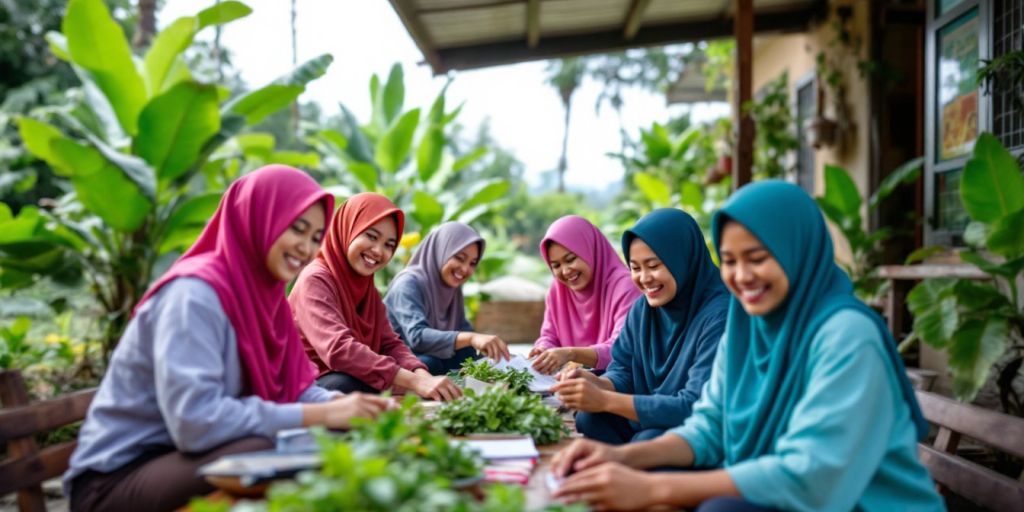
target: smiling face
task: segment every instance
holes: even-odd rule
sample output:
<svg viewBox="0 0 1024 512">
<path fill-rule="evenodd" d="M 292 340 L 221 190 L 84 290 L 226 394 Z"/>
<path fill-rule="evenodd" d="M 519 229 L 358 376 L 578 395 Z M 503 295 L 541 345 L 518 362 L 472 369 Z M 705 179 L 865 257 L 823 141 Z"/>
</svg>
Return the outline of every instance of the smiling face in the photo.
<svg viewBox="0 0 1024 512">
<path fill-rule="evenodd" d="M 593 271 L 590 265 L 577 255 L 564 246 L 553 241 L 548 244 L 547 253 L 550 268 L 554 278 L 576 293 L 583 290 L 591 283 Z"/>
<path fill-rule="evenodd" d="M 268 252 L 265 264 L 272 276 L 276 279 L 287 282 L 295 278 L 299 273 L 313 258 L 316 254 L 324 237 L 325 219 L 325 212 L 323 202 L 317 202 L 304 211 L 275 241 Z"/>
<path fill-rule="evenodd" d="M 378 270 L 384 267 L 392 258 L 398 243 L 397 226 L 393 217 L 389 216 L 382 219 L 361 233 L 352 241 L 347 250 L 346 255 L 347 260 L 356 273 L 365 277 L 371 276 Z"/>
<path fill-rule="evenodd" d="M 668 303 L 675 297 L 677 290 L 676 281 L 667 267 L 647 244 L 639 238 L 634 238 L 630 244 L 629 255 L 629 265 L 633 282 L 644 295 L 650 307 L 660 307 Z"/>
<path fill-rule="evenodd" d="M 764 315 L 774 310 L 785 300 L 789 285 L 788 278 L 779 263 L 761 242 L 742 225 L 734 221 L 729 221 L 722 229 L 720 244 L 721 270 L 721 278 L 733 295 L 737 297 L 747 313 L 754 316 Z"/>
<path fill-rule="evenodd" d="M 458 287 L 465 283 L 472 275 L 475 271 L 479 260 L 479 244 L 474 242 L 464 248 L 446 261 L 440 270 L 442 281 L 448 286 L 454 288 Z"/>
</svg>

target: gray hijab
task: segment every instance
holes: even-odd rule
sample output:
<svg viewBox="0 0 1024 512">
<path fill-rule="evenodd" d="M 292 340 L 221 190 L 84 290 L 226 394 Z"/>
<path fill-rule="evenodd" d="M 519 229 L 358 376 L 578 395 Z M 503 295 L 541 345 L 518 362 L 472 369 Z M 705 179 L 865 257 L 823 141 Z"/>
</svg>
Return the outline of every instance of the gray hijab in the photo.
<svg viewBox="0 0 1024 512">
<path fill-rule="evenodd" d="M 454 288 L 447 285 L 441 278 L 441 269 L 447 261 L 469 245 L 475 243 L 479 244 L 479 259 L 483 258 L 485 241 L 472 227 L 460 222 L 446 222 L 435 229 L 424 239 L 406 267 L 392 280 L 392 286 L 403 279 L 414 279 L 423 293 L 425 311 L 430 328 L 445 331 L 459 330 L 465 320 L 463 295 L 461 287 Z"/>
</svg>

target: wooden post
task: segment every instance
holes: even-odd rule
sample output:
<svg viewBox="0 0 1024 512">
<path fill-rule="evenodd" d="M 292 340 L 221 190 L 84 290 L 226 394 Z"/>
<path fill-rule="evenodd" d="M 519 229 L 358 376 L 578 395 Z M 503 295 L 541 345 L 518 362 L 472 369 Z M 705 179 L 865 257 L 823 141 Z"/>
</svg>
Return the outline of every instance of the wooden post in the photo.
<svg viewBox="0 0 1024 512">
<path fill-rule="evenodd" d="M 19 370 L 0 371 L 0 402 L 4 408 L 9 408 L 27 405 L 29 401 L 28 393 Z M 44 494 L 40 485 L 36 485 L 21 490 L 16 494 L 20 511 L 46 511 Z M 7 443 L 7 452 L 10 457 L 17 458 L 29 456 L 38 453 L 39 449 L 35 441 L 31 436 L 22 439 L 12 440 Z"/>
<path fill-rule="evenodd" d="M 735 0 L 734 33 L 736 44 L 735 94 L 734 115 L 736 131 L 736 142 L 733 172 L 733 189 L 735 190 L 751 181 L 753 160 L 753 145 L 755 133 L 754 123 L 750 115 L 744 111 L 743 106 L 752 99 L 752 74 L 753 0 Z"/>
<path fill-rule="evenodd" d="M 529 48 L 535 48 L 538 46 L 540 39 L 540 0 L 529 0 L 527 7 L 527 40 Z"/>
</svg>

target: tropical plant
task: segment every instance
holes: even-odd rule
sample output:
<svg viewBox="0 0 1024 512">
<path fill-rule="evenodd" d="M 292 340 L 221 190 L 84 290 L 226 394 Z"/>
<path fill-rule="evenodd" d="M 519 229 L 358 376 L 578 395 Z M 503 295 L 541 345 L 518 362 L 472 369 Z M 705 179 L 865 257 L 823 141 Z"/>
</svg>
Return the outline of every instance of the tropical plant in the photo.
<svg viewBox="0 0 1024 512">
<path fill-rule="evenodd" d="M 908 296 L 908 305 L 914 316 L 914 333 L 924 341 L 948 354 L 954 392 L 960 400 L 972 401 L 988 380 L 991 370 L 995 368 L 995 380 L 1003 410 L 1024 417 L 1024 404 L 1018 383 L 1024 355 L 1024 307 L 1021 303 L 1018 285 L 1024 272 L 1024 193 L 1024 176 L 1020 165 L 992 134 L 982 133 L 976 142 L 971 159 L 967 162 L 962 175 L 960 193 L 963 204 L 972 221 L 965 230 L 964 240 L 971 246 L 960 253 L 960 258 L 984 271 L 991 279 L 986 281 L 959 279 L 928 279 L 915 286 Z"/>
<path fill-rule="evenodd" d="M 977 74 L 977 81 L 985 85 L 986 93 L 990 93 L 994 90 L 1010 92 L 1013 103 L 1019 112 L 1024 112 L 1024 49 L 1010 51 L 1000 56 L 990 60 L 982 60 L 982 64 Z"/>
<path fill-rule="evenodd" d="M 789 155 L 799 147 L 795 134 L 788 89 L 788 73 L 784 72 L 776 79 L 768 83 L 764 88 L 760 98 L 745 103 L 743 108 L 752 118 L 755 124 L 753 175 L 755 179 L 784 178 L 791 172 L 791 166 L 784 163 L 792 160 Z"/>
<path fill-rule="evenodd" d="M 546 79 L 547 83 L 557 89 L 563 106 L 564 114 L 564 127 L 561 154 L 557 170 L 557 191 L 561 193 L 565 192 L 564 176 L 567 169 L 567 148 L 571 115 L 572 97 L 583 81 L 586 70 L 586 64 L 583 59 L 576 57 L 572 57 L 550 61 L 546 70 L 548 75 Z"/>
<path fill-rule="evenodd" d="M 507 179 L 497 178 L 482 180 L 463 187 L 446 187 L 460 172 L 487 155 L 488 149 L 482 146 L 472 149 L 468 154 L 457 156 L 451 153 L 451 128 L 462 107 L 446 110 L 446 86 L 436 98 L 426 116 L 421 116 L 421 108 L 404 110 L 405 91 L 403 70 L 400 64 L 395 64 L 384 82 L 375 74 L 370 81 L 372 115 L 368 124 L 361 124 L 343 104 L 337 129 L 329 128 L 318 131 L 306 139 L 325 157 L 323 162 L 328 188 L 340 196 L 348 196 L 360 191 L 378 192 L 390 198 L 407 213 L 406 235 L 423 239 L 434 226 L 446 221 L 473 222 L 502 208 L 502 201 L 511 186 Z M 396 270 L 394 265 L 379 275 L 386 283 Z M 409 255 L 397 254 L 395 265 L 399 265 Z M 409 252 L 416 244 L 406 244 Z"/>
<path fill-rule="evenodd" d="M 470 389 L 464 390 L 465 396 L 458 400 L 447 402 L 437 409 L 437 418 L 441 426 L 454 435 L 465 435 L 477 433 L 515 433 L 531 436 L 536 443 L 542 445 L 557 443 L 564 436 L 570 433 L 556 410 L 542 403 L 540 395 L 531 393 L 524 396 L 503 388 L 491 387 L 481 393 L 477 393 Z"/>
<path fill-rule="evenodd" d="M 112 349 L 162 256 L 168 258 L 191 243 L 219 203 L 220 191 L 193 179 L 201 172 L 229 164 L 213 155 L 247 126 L 284 107 L 304 91 L 306 83 L 322 75 L 332 59 L 328 54 L 311 60 L 267 86 L 230 98 L 227 89 L 195 80 L 181 55 L 200 31 L 244 17 L 252 11 L 244 4 L 231 0 L 173 22 L 158 34 L 138 65 L 123 32 L 101 0 L 70 0 L 62 24 L 62 33 L 50 32 L 46 37 L 54 54 L 71 65 L 82 85 L 82 101 L 41 110 L 36 117 L 18 118 L 20 136 L 31 154 L 46 162 L 72 191 L 47 205 L 46 210 L 25 206 L 16 217 L 6 205 L 0 205 L 0 287 L 21 288 L 44 276 L 62 280 L 84 274 L 103 311 L 105 349 Z"/>
<path fill-rule="evenodd" d="M 825 217 L 835 225 L 848 243 L 851 254 L 849 261 L 842 261 L 841 265 L 852 280 L 856 295 L 867 302 L 883 293 L 883 280 L 877 277 L 875 270 L 881 261 L 882 245 L 894 235 L 894 230 L 884 226 L 869 233 L 864 225 L 861 214 L 863 203 L 859 190 L 846 170 L 835 165 L 826 165 L 824 171 L 825 185 L 824 196 L 815 198 Z M 919 178 L 924 157 L 918 157 L 901 165 L 890 173 L 869 199 L 869 209 L 877 209 L 881 202 L 902 184 L 912 183 Z"/>
</svg>

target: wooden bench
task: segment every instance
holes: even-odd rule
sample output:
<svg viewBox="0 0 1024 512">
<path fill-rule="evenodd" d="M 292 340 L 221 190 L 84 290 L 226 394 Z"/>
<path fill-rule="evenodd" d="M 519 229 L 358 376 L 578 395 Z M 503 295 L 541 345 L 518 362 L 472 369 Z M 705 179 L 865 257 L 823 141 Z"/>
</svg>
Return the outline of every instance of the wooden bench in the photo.
<svg viewBox="0 0 1024 512">
<path fill-rule="evenodd" d="M 925 417 L 940 428 L 933 445 L 919 444 L 920 459 L 928 469 L 944 495 L 953 493 L 989 509 L 999 511 L 1024 511 L 1024 482 L 1001 474 L 958 456 L 957 449 L 962 436 L 966 436 L 1016 457 L 1024 459 L 1024 419 L 952 400 L 930 392 L 916 391 L 917 397 Z"/>
<path fill-rule="evenodd" d="M 47 432 L 83 419 L 95 394 L 96 389 L 88 389 L 40 402 L 30 403 L 25 383 L 20 372 L 16 370 L 0 371 L 0 401 L 4 407 L 0 411 L 0 443 L 6 443 L 6 457 L 0 461 L 0 496 L 17 492 L 19 509 L 23 511 L 45 511 L 46 507 L 41 483 L 60 475 L 68 468 L 69 459 L 77 443 L 72 441 L 48 447 L 40 451 L 34 438 L 35 434 Z"/>
</svg>

